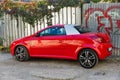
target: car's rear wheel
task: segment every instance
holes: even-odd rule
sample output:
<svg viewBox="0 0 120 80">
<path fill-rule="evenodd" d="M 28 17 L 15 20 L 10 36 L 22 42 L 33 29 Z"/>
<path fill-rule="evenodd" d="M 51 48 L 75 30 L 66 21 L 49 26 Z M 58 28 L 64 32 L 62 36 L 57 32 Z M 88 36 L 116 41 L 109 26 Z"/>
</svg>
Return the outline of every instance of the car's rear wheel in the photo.
<svg viewBox="0 0 120 80">
<path fill-rule="evenodd" d="M 25 61 L 29 59 L 30 59 L 30 57 L 27 49 L 23 46 L 18 46 L 17 48 L 16 46 L 15 53 L 15 58 L 19 61 Z"/>
<path fill-rule="evenodd" d="M 89 49 L 85 49 L 83 50 L 79 53 L 78 58 L 80 65 L 85 68 L 89 68 L 87 69 L 94 67 L 98 62 L 98 58 L 97 53 L 93 50 Z"/>
</svg>

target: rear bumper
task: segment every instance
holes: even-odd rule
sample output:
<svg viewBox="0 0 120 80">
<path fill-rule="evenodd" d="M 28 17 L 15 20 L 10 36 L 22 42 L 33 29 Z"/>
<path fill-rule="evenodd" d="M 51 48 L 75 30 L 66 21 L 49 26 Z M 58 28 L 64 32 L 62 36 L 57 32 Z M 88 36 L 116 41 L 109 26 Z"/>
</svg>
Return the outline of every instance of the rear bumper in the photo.
<svg viewBox="0 0 120 80">
<path fill-rule="evenodd" d="M 98 53 L 99 59 L 104 59 L 112 54 L 112 44 L 110 43 L 101 43 L 98 47 L 97 51 L 98 49 Z"/>
</svg>

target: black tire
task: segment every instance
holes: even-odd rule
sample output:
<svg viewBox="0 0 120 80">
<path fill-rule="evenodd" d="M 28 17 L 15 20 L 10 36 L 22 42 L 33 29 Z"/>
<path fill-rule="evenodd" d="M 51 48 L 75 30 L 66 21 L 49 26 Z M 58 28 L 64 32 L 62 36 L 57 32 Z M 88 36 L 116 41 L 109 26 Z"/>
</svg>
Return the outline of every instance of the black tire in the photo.
<svg viewBox="0 0 120 80">
<path fill-rule="evenodd" d="M 93 68 L 98 62 L 98 58 L 97 54 L 94 50 L 90 49 L 85 49 L 81 51 L 78 56 L 78 60 L 81 66 L 88 69 Z"/>
<path fill-rule="evenodd" d="M 14 55 L 16 59 L 16 60 L 21 61 L 25 61 L 30 59 L 30 57 L 27 49 L 23 46 L 17 46 L 15 50 L 15 55 Z"/>
</svg>

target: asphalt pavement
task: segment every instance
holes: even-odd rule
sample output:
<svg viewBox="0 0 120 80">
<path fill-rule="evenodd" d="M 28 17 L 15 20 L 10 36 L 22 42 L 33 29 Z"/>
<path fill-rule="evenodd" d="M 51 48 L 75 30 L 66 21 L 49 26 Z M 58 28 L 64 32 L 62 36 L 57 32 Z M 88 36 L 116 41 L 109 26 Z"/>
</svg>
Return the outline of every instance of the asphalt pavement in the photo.
<svg viewBox="0 0 120 80">
<path fill-rule="evenodd" d="M 117 58 L 111 57 L 105 60 L 99 62 L 94 68 L 90 69 L 86 69 L 81 67 L 77 61 L 68 60 L 50 59 L 33 58 L 28 61 L 22 62 L 17 61 L 12 57 L 10 53 L 4 53 L 0 52 L 0 80 L 120 80 L 120 60 Z"/>
</svg>

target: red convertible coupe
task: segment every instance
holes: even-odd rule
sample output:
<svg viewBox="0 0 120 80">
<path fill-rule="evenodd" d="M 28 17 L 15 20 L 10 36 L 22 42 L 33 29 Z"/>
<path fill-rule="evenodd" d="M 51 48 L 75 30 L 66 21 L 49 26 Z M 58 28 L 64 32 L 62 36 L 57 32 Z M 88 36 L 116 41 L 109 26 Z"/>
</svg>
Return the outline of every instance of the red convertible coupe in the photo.
<svg viewBox="0 0 120 80">
<path fill-rule="evenodd" d="M 10 47 L 11 51 L 11 54 L 19 61 L 25 61 L 29 59 L 31 58 L 29 57 L 35 57 L 50 58 L 67 59 L 78 60 L 81 66 L 85 68 L 91 68 L 95 66 L 98 62 L 99 59 L 104 59 L 110 55 L 111 55 L 112 51 L 112 45 L 110 39 L 110 38 L 107 34 L 103 33 L 92 33 L 88 31 L 86 31 L 78 25 L 73 25 L 69 24 L 71 25 L 58 25 L 50 26 L 42 30 L 41 30 L 34 34 L 27 37 L 26 37 L 13 41 Z"/>
</svg>

